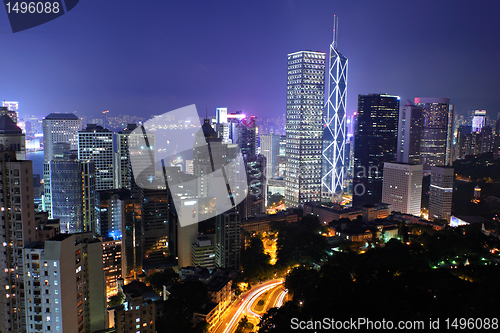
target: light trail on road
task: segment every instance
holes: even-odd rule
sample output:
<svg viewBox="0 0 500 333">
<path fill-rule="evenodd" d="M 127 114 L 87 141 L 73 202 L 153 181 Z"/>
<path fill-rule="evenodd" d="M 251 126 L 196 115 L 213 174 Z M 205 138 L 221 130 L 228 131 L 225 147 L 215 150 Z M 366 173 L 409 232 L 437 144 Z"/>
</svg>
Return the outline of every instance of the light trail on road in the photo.
<svg viewBox="0 0 500 333">
<path fill-rule="evenodd" d="M 276 300 L 274 308 L 275 307 L 280 308 L 283 304 L 284 299 L 286 296 L 288 292 L 288 289 L 285 289 L 278 297 Z"/>
<path fill-rule="evenodd" d="M 235 314 L 223 332 L 227 333 L 231 332 L 234 326 L 238 321 L 241 315 L 246 308 L 248 312 L 260 319 L 260 316 L 251 311 L 250 307 L 253 302 L 264 293 L 273 288 L 283 283 L 280 279 L 278 282 L 273 282 L 264 284 L 256 288 L 247 294 L 239 306 L 239 307 Z"/>
</svg>

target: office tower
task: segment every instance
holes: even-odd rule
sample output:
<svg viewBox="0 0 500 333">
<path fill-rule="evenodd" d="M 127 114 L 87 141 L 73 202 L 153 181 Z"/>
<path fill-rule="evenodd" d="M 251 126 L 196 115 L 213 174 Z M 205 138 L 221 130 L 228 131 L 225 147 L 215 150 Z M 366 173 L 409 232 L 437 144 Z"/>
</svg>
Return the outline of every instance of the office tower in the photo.
<svg viewBox="0 0 500 333">
<path fill-rule="evenodd" d="M 227 113 L 227 108 L 216 108 L 216 120 L 215 129 L 218 135 L 218 137 L 222 139 L 222 142 L 227 143 L 231 142 L 231 140 L 229 134 L 229 130 L 230 124 L 228 121 Z"/>
<path fill-rule="evenodd" d="M 25 136 L 22 131 L 9 116 L 3 114 L 0 118 L 0 151 L 16 151 L 16 158 L 19 160 L 26 160 L 26 146 L 25 148 L 26 140 Z"/>
<path fill-rule="evenodd" d="M 450 167 L 432 167 L 431 170 L 430 193 L 429 200 L 429 219 L 433 220 L 438 219 L 445 219 L 449 221 L 451 216 L 452 200 L 453 191 L 454 169 Z"/>
<path fill-rule="evenodd" d="M 241 238 L 241 217 L 237 210 L 233 210 L 225 213 L 221 214 L 216 217 L 216 266 L 218 267 L 239 270 L 240 266 Z"/>
<path fill-rule="evenodd" d="M 132 151 L 137 164 L 141 163 L 142 158 L 144 165 L 155 164 L 155 153 L 154 149 L 155 145 L 155 137 L 154 133 L 148 134 L 148 139 L 149 147 L 146 147 L 140 144 L 144 141 L 144 134 L 137 134 L 133 131 L 137 128 L 137 124 L 128 124 L 126 129 L 121 131 L 117 135 L 117 143 L 116 176 L 115 174 L 116 180 L 117 188 L 124 188 L 136 191 L 135 179 L 132 170 L 130 159 L 130 151 Z M 154 171 L 152 168 L 149 175 L 142 175 L 145 177 L 154 177 Z"/>
<path fill-rule="evenodd" d="M 0 229 L 0 234 L 2 241 L 0 245 L 2 249 L 0 253 L 0 279 L 2 283 L 0 290 L 0 331 L 5 332 L 26 332 L 26 310 L 24 296 L 25 290 L 23 281 L 24 277 L 22 248 L 36 241 L 36 229 L 33 199 L 33 188 L 32 161 L 23 160 L 19 162 L 11 152 L 0 152 Z"/>
<path fill-rule="evenodd" d="M 384 167 L 382 202 L 384 203 L 392 205 L 392 210 L 400 213 L 420 216 L 421 200 L 422 189 L 423 169 L 422 165 L 417 165 L 398 163 L 389 163 L 385 162 Z"/>
<path fill-rule="evenodd" d="M 202 267 L 206 268 L 210 270 L 214 270 L 216 266 L 215 265 L 215 244 L 213 244 L 210 238 L 206 236 L 199 236 L 196 240 L 192 245 L 192 266 L 198 267 Z"/>
<path fill-rule="evenodd" d="M 95 165 L 93 161 L 86 160 L 82 161 L 74 159 L 75 155 L 71 158 L 69 157 L 63 158 L 56 158 L 44 164 L 44 190 L 45 208 L 49 213 L 50 219 L 60 219 L 61 233 L 74 233 L 95 231 L 95 221 L 96 217 L 95 202 L 95 185 L 96 177 Z"/>
<path fill-rule="evenodd" d="M 192 244 L 197 241 L 198 231 L 198 224 L 197 223 L 184 226 L 177 226 L 177 247 L 178 255 L 177 253 L 178 261 L 178 267 L 181 268 L 185 267 L 192 266 Z"/>
<path fill-rule="evenodd" d="M 75 115 L 71 113 L 52 113 L 44 118 L 43 123 L 44 153 L 44 163 L 50 162 L 53 158 L 53 148 L 55 143 L 65 142 L 70 144 L 72 150 L 78 150 L 78 133 L 81 129 L 81 120 Z"/>
<path fill-rule="evenodd" d="M 480 132 L 475 132 L 472 130 L 472 126 L 459 126 L 457 135 L 456 158 L 458 159 L 462 159 L 466 156 L 473 156 L 488 153 L 498 154 L 497 142 L 493 130 L 490 126 L 483 126 Z"/>
<path fill-rule="evenodd" d="M 321 176 L 322 154 L 323 126 L 322 120 L 324 105 L 325 63 L 326 53 L 305 51 L 288 54 L 286 127 L 286 154 L 287 158 L 285 179 L 286 181 L 285 202 L 286 207 L 295 207 L 304 203 L 321 200 Z"/>
<path fill-rule="evenodd" d="M 397 134 L 399 114 L 399 97 L 390 95 L 370 94 L 358 96 L 357 124 L 355 133 L 354 152 L 353 206 L 360 207 L 369 204 L 374 204 L 380 202 L 382 194 L 383 167 L 385 162 L 395 162 L 397 153 Z"/>
<path fill-rule="evenodd" d="M 42 243 L 34 243 L 23 250 L 25 272 L 24 276 L 26 313 L 26 333 L 50 332 L 90 333 L 107 328 L 106 301 L 103 268 L 103 252 L 101 242 L 93 238 L 92 233 L 82 233 L 80 234 L 60 234 Z"/>
<path fill-rule="evenodd" d="M 324 110 L 323 120 L 324 122 L 322 160 L 322 187 L 321 189 L 322 199 L 328 202 L 338 202 L 342 201 L 342 197 L 346 167 L 346 145 L 347 133 L 346 122 L 347 80 L 348 62 L 347 58 L 340 53 L 337 48 L 338 30 L 338 21 L 335 17 L 334 22 L 334 31 L 333 40 L 330 46 L 330 54 L 328 82 L 328 96 Z"/>
<path fill-rule="evenodd" d="M 399 115 L 398 134 L 397 161 L 399 162 L 413 164 L 421 164 L 421 145 L 423 126 L 423 111 L 422 107 L 413 105 L 409 101 L 402 109 Z"/>
<path fill-rule="evenodd" d="M 473 112 L 472 125 L 472 131 L 475 132 L 481 132 L 481 130 L 486 123 L 486 110 L 474 110 Z"/>
<path fill-rule="evenodd" d="M 260 140 L 261 154 L 265 157 L 266 161 L 266 168 L 265 177 L 268 179 L 274 178 L 278 178 L 279 166 L 278 162 L 278 158 L 280 153 L 280 142 L 281 136 L 274 134 L 260 134 Z"/>
<path fill-rule="evenodd" d="M 113 132 L 93 124 L 88 124 L 86 129 L 78 132 L 78 159 L 83 160 L 89 160 L 94 161 L 96 173 L 96 190 L 102 190 L 115 188 L 114 177 L 114 151 Z"/>
<path fill-rule="evenodd" d="M 453 105 L 450 104 L 449 98 L 417 98 L 415 100 L 415 105 L 422 107 L 424 119 L 421 146 L 421 156 L 424 167 L 424 171 L 428 171 L 433 166 L 442 166 L 451 164 L 452 154 L 452 139 Z"/>
</svg>

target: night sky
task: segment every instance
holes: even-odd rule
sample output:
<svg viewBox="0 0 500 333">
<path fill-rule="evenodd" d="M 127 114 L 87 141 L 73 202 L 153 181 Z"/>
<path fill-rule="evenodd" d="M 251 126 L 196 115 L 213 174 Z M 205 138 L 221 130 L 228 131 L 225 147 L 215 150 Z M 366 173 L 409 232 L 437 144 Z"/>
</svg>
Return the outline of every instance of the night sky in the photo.
<svg viewBox="0 0 500 333">
<path fill-rule="evenodd" d="M 73 10 L 59 18 L 38 27 L 14 34 L 9 25 L 5 8 L 0 8 L 0 100 L 19 100 L 21 118 L 28 113 L 43 117 L 51 112 L 70 112 L 77 111 L 77 115 L 100 115 L 102 110 L 110 110 L 110 116 L 121 114 L 148 116 L 162 113 L 195 103 L 200 114 L 205 115 L 205 107 L 213 115 L 217 106 L 259 117 L 274 117 L 284 114 L 286 109 L 286 67 L 287 53 L 303 50 L 327 52 L 332 39 L 333 15 L 339 16 L 339 50 L 349 59 L 348 98 L 347 108 L 350 114 L 357 108 L 357 94 L 384 93 L 400 95 L 403 102 L 414 97 L 450 97 L 459 114 L 475 109 L 486 109 L 495 119 L 500 107 L 500 1 L 256 1 L 82 0 Z"/>
</svg>

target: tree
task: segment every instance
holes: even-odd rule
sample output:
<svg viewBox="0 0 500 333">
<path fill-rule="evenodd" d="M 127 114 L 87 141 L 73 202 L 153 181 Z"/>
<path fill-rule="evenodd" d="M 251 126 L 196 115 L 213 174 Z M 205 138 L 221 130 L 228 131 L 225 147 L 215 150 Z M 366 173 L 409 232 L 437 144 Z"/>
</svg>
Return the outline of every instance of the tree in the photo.
<svg viewBox="0 0 500 333">
<path fill-rule="evenodd" d="M 108 307 L 112 307 L 117 305 L 121 305 L 123 302 L 125 297 L 123 293 L 120 292 L 116 294 L 118 295 L 111 296 L 108 302 Z"/>
<path fill-rule="evenodd" d="M 153 274 L 148 276 L 146 279 L 146 283 L 149 283 L 157 293 L 162 293 L 163 291 L 163 286 L 178 281 L 178 275 L 172 268 L 168 268 L 161 272 L 157 272 Z"/>
<path fill-rule="evenodd" d="M 243 316 L 243 318 L 241 319 L 235 332 L 238 333 L 243 333 L 247 330 L 252 330 L 254 326 L 248 319 L 247 316 Z"/>
</svg>

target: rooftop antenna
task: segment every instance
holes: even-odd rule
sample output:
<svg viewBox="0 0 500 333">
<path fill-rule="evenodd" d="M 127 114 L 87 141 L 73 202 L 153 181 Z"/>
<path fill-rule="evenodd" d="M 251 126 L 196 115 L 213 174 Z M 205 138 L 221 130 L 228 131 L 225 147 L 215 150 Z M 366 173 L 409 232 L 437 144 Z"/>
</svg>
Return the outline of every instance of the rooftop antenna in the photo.
<svg viewBox="0 0 500 333">
<path fill-rule="evenodd" d="M 335 14 L 334 16 L 333 31 L 333 45 L 335 49 L 337 48 L 338 38 L 338 19 Z"/>
<path fill-rule="evenodd" d="M 208 109 L 206 106 L 206 118 L 204 118 L 208 120 Z"/>
</svg>

